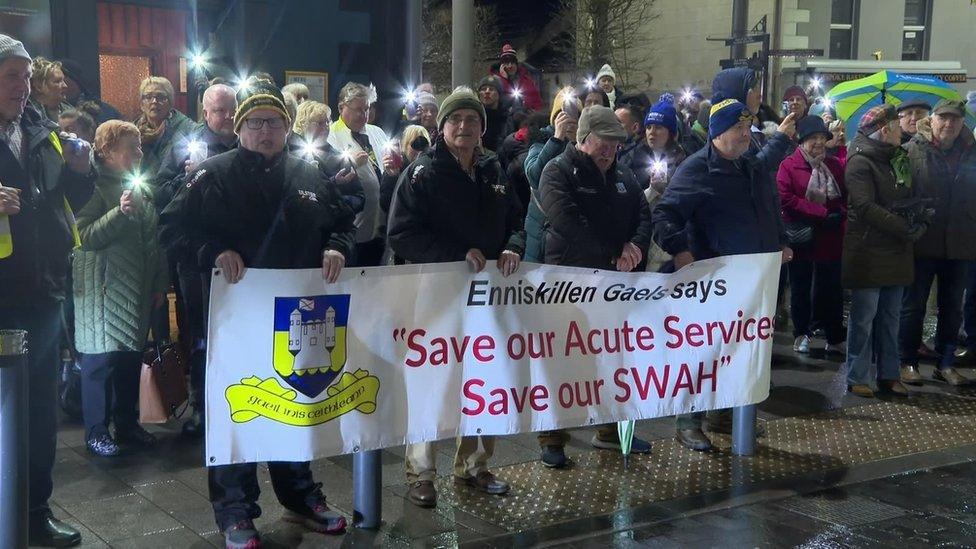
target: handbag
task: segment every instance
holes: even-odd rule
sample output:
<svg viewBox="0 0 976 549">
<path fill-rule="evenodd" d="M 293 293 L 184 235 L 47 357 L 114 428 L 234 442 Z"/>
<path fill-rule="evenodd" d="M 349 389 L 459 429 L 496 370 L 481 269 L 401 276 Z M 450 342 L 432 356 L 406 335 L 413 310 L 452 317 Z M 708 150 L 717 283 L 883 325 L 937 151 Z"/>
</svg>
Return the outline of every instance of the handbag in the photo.
<svg viewBox="0 0 976 549">
<path fill-rule="evenodd" d="M 790 221 L 785 223 L 785 227 L 787 239 L 791 247 L 800 247 L 808 245 L 813 242 L 814 232 L 812 225 L 803 221 Z"/>
<path fill-rule="evenodd" d="M 171 418 L 179 418 L 187 408 L 188 394 L 185 370 L 180 356 L 174 345 L 163 348 L 158 347 L 144 353 L 140 382 L 139 401 L 139 423 L 166 423 Z"/>
</svg>

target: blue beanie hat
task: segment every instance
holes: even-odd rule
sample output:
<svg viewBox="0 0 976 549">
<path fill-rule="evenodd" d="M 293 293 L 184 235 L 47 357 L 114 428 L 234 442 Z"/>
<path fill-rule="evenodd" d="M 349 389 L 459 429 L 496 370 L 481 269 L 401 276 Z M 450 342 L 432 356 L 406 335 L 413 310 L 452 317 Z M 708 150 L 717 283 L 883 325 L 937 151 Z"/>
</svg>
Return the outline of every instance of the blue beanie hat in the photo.
<svg viewBox="0 0 976 549">
<path fill-rule="evenodd" d="M 711 107 L 709 121 L 709 139 L 714 139 L 727 131 L 741 121 L 752 119 L 752 115 L 745 104 L 735 99 L 727 99 L 715 104 Z"/>
<path fill-rule="evenodd" d="M 677 134 L 677 112 L 673 103 L 673 95 L 669 94 L 664 94 L 659 101 L 649 109 L 645 117 L 644 122 L 645 127 L 654 124 L 667 128 L 673 136 Z"/>
</svg>

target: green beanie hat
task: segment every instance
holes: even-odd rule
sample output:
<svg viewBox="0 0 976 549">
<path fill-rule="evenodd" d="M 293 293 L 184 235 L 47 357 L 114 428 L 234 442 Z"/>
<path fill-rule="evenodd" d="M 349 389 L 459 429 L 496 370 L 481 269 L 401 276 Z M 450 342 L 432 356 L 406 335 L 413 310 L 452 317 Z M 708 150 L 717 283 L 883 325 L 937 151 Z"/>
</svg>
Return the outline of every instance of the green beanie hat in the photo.
<svg viewBox="0 0 976 549">
<path fill-rule="evenodd" d="M 442 132 L 446 119 L 454 112 L 461 109 L 471 109 L 476 111 L 480 117 L 482 128 L 481 136 L 486 130 L 486 112 L 484 106 L 475 92 L 470 88 L 466 86 L 459 86 L 443 101 L 440 107 L 437 120 L 438 126 L 438 130 Z"/>
</svg>

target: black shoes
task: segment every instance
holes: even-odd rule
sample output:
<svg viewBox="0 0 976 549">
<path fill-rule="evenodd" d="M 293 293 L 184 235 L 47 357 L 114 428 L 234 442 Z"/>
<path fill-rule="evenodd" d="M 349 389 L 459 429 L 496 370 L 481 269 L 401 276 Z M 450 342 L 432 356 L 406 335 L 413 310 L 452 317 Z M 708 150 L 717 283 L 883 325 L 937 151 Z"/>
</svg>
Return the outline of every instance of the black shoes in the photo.
<svg viewBox="0 0 976 549">
<path fill-rule="evenodd" d="M 115 439 L 118 444 L 147 448 L 155 446 L 158 442 L 156 437 L 137 424 L 124 429 L 116 429 L 116 435 Z"/>
<path fill-rule="evenodd" d="M 563 446 L 549 445 L 543 447 L 541 453 L 541 461 L 544 466 L 550 468 L 564 468 L 569 464 L 569 460 L 565 454 Z"/>
<path fill-rule="evenodd" d="M 41 516 L 30 519 L 29 532 L 29 545 L 45 547 L 72 547 L 81 543 L 81 533 L 66 523 L 55 518 L 50 512 Z"/>
<path fill-rule="evenodd" d="M 191 438 L 198 438 L 203 436 L 205 432 L 205 426 L 203 416 L 201 412 L 195 410 L 183 425 L 181 431 L 183 436 Z"/>
<path fill-rule="evenodd" d="M 94 436 L 85 442 L 89 452 L 96 456 L 103 457 L 112 457 L 117 456 L 121 453 L 120 444 L 123 445 L 141 448 L 149 448 L 154 446 L 158 443 L 156 437 L 138 425 L 122 429 L 116 429 L 115 438 L 107 433 Z"/>
<path fill-rule="evenodd" d="M 703 431 L 699 428 L 691 429 L 676 429 L 676 440 L 683 446 L 691 450 L 702 452 L 707 452 L 713 450 L 713 445 L 711 441 Z"/>
</svg>

